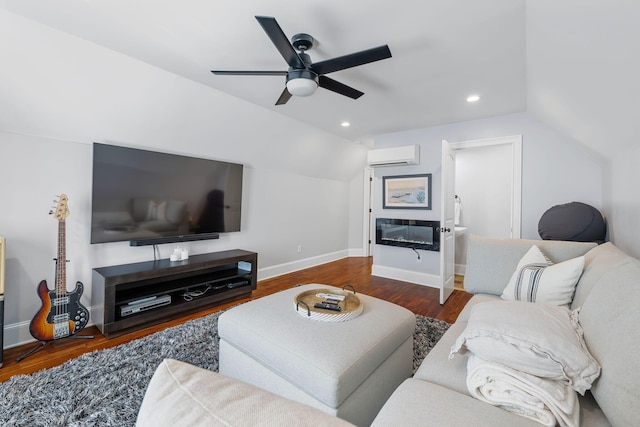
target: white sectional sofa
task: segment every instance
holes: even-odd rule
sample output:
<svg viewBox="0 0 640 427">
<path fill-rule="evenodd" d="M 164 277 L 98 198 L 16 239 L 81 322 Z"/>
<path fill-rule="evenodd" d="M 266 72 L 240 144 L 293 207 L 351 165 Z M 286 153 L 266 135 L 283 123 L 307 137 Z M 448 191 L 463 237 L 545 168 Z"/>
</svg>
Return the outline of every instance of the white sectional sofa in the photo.
<svg viewBox="0 0 640 427">
<path fill-rule="evenodd" d="M 640 262 L 608 243 L 598 246 L 588 243 L 529 240 L 499 240 L 470 236 L 467 254 L 466 290 L 475 294 L 451 327 L 425 359 L 413 377 L 403 382 L 386 402 L 373 422 L 372 426 L 419 426 L 426 425 L 449 426 L 540 426 L 538 422 L 495 406 L 473 397 L 467 386 L 467 363 L 473 353 L 471 332 L 477 330 L 479 312 L 503 312 L 499 307 L 527 307 L 523 313 L 551 306 L 538 302 L 507 302 L 500 298 L 524 256 L 528 256 L 534 245 L 556 266 L 567 265 L 566 261 L 584 257 L 584 265 L 580 264 L 579 279 L 569 308 L 554 306 L 548 311 L 563 316 L 568 312 L 577 331 L 582 331 L 591 371 L 575 381 L 557 381 L 563 387 L 589 388 L 583 397 L 570 390 L 567 397 L 578 396 L 579 408 L 573 419 L 581 426 L 631 426 L 640 424 L 640 277 Z M 180 425 L 178 414 L 190 413 L 189 425 L 261 425 L 350 425 L 341 420 L 270 394 L 252 386 L 235 384 L 239 393 L 229 395 L 221 392 L 230 380 L 221 375 L 185 365 L 179 367 L 180 375 L 169 374 L 166 367 L 160 368 L 149 387 L 140 411 L 138 425 Z M 520 324 L 538 326 L 536 317 L 527 324 L 514 319 L 501 322 L 501 327 L 515 327 Z M 534 348 L 534 357 L 547 356 L 540 364 L 557 361 L 555 353 L 545 353 Z M 510 349 L 496 344 L 494 355 L 502 356 L 501 348 Z M 572 346 L 561 343 L 553 348 L 562 351 Z M 562 366 L 561 377 L 575 366 Z M 584 386 L 586 376 L 590 385 Z M 592 369 L 598 367 L 596 376 Z"/>
<path fill-rule="evenodd" d="M 535 426 L 539 423 L 490 405 L 472 397 L 467 386 L 467 356 L 457 354 L 450 360 L 451 349 L 467 326 L 473 307 L 480 303 L 498 300 L 521 259 L 534 244 L 555 264 L 584 255 L 584 268 L 576 287 L 570 309 L 580 308 L 578 316 L 588 350 L 601 367 L 600 375 L 585 396 L 579 396 L 579 426 L 631 426 L 640 424 L 640 334 L 640 262 L 624 253 L 609 242 L 598 246 L 586 243 L 527 240 L 497 240 L 470 236 L 467 257 L 467 269 L 465 277 L 465 290 L 475 294 L 460 314 L 457 320 L 427 356 L 413 378 L 406 380 L 389 399 L 374 422 L 373 426 L 408 425 L 422 425 L 428 420 L 430 425 L 451 426 L 467 425 L 482 426 Z"/>
</svg>

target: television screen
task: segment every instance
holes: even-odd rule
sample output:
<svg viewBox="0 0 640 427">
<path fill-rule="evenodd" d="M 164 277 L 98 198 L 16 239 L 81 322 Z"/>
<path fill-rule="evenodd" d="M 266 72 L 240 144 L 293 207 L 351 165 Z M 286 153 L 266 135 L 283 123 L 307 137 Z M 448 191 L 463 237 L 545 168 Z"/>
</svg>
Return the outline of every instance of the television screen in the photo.
<svg viewBox="0 0 640 427">
<path fill-rule="evenodd" d="M 132 245 L 152 244 L 218 238 L 218 233 L 240 231 L 243 165 L 239 164 L 110 145 L 93 143 L 93 177 L 91 243 L 130 241 Z"/>
</svg>

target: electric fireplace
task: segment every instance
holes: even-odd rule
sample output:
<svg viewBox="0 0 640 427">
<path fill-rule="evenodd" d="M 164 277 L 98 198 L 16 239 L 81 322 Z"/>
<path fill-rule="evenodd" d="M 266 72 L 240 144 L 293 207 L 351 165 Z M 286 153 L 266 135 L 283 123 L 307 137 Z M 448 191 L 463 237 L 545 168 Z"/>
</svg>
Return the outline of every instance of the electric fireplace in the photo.
<svg viewBox="0 0 640 427">
<path fill-rule="evenodd" d="M 413 220 L 382 218 L 376 218 L 376 244 L 395 246 L 435 251 L 439 251 L 440 245 L 440 221 Z"/>
</svg>

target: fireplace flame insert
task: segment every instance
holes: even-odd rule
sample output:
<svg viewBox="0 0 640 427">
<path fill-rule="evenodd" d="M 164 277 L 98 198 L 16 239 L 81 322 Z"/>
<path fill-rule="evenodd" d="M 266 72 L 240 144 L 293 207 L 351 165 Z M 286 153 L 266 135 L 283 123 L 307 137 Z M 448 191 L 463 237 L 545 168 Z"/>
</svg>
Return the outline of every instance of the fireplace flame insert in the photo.
<svg viewBox="0 0 640 427">
<path fill-rule="evenodd" d="M 395 246 L 434 251 L 439 251 L 440 247 L 440 221 L 413 220 L 402 219 L 376 218 L 376 244 Z"/>
</svg>

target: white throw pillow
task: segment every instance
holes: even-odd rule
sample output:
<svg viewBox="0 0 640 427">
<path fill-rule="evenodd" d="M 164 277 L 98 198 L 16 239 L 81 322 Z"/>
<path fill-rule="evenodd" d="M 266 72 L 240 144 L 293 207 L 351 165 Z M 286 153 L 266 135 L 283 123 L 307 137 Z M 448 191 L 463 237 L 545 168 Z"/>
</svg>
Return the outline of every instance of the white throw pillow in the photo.
<svg viewBox="0 0 640 427">
<path fill-rule="evenodd" d="M 584 256 L 575 258 L 556 264 L 552 264 L 535 244 L 520 260 L 508 284 L 501 295 L 501 299 L 534 302 L 542 302 L 557 305 L 568 305 L 572 301 L 576 285 L 582 273 L 585 261 Z"/>
<path fill-rule="evenodd" d="M 548 304 L 535 304 L 517 301 L 491 301 L 476 304 L 472 307 L 468 323 L 465 329 L 457 339 L 450 353 L 450 359 L 457 353 L 463 354 L 469 351 L 485 360 L 501 364 L 513 369 L 538 377 L 559 380 L 566 380 L 572 388 L 583 395 L 600 374 L 600 365 L 590 354 L 584 341 L 582 329 L 578 322 L 578 311 Z"/>
</svg>

